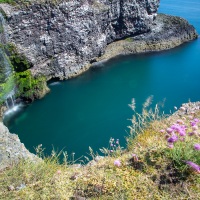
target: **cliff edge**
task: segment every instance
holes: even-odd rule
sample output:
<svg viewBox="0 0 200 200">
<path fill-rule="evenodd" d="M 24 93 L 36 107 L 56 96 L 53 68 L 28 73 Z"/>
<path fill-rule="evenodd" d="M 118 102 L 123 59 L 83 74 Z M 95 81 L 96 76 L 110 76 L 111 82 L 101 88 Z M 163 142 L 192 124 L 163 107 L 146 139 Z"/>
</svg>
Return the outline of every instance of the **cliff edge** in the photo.
<svg viewBox="0 0 200 200">
<path fill-rule="evenodd" d="M 21 143 L 17 135 L 15 134 L 11 134 L 6 126 L 5 127 L 1 121 L 0 123 L 0 171 L 17 163 L 22 159 L 28 159 L 34 162 L 41 160 L 35 155 L 29 152 L 25 147 L 23 143 Z"/>
</svg>

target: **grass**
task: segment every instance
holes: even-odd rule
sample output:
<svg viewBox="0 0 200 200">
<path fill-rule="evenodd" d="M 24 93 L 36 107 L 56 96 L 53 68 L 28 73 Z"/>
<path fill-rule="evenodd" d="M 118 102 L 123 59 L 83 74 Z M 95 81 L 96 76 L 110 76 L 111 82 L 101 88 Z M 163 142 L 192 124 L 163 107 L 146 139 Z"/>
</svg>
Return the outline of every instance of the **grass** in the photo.
<svg viewBox="0 0 200 200">
<path fill-rule="evenodd" d="M 15 1 L 13 0 L 0 0 L 0 3 L 3 3 L 14 4 Z"/>
<path fill-rule="evenodd" d="M 193 150 L 193 143 L 200 143 L 200 136 L 188 136 L 191 127 L 190 121 L 196 118 L 200 119 L 200 111 L 196 110 L 191 117 L 190 113 L 180 112 L 168 117 L 158 115 L 158 109 L 152 111 L 147 109 L 151 101 L 150 97 L 141 114 L 135 113 L 132 120 L 133 124 L 130 128 L 130 135 L 128 141 L 127 149 L 123 150 L 120 146 L 119 141 L 110 139 L 110 149 L 103 149 L 107 156 L 97 161 L 93 161 L 81 167 L 68 164 L 66 160 L 63 164 L 59 164 L 59 155 L 54 153 L 49 157 L 43 158 L 43 161 L 38 163 L 32 163 L 27 160 L 23 160 L 17 165 L 13 166 L 9 169 L 5 170 L 0 173 L 0 199 L 81 199 L 82 196 L 88 199 L 103 199 L 107 200 L 120 199 L 135 199 L 139 200 L 150 199 L 160 200 L 175 199 L 199 199 L 200 193 L 200 174 L 184 162 L 186 158 L 200 165 L 198 156 L 200 151 Z M 169 148 L 166 136 L 166 132 L 160 131 L 161 129 L 165 130 L 180 119 L 188 126 L 186 139 L 182 143 L 179 141 L 174 144 L 174 148 Z M 135 111 L 135 103 L 133 99 L 130 107 Z M 42 151 L 40 147 L 37 152 L 42 157 Z M 187 146 L 186 155 L 182 153 Z M 133 136 L 133 131 L 137 132 L 135 138 Z M 119 161 L 118 165 L 113 164 L 117 160 Z M 90 148 L 93 159 L 95 156 Z M 178 161 L 181 164 L 177 165 Z"/>
</svg>

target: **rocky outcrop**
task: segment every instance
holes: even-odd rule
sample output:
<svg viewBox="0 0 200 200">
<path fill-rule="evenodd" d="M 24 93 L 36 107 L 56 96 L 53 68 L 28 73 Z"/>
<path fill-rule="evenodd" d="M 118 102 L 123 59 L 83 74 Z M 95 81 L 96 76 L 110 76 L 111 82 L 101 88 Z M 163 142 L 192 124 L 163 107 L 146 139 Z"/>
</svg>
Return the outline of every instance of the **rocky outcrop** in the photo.
<svg viewBox="0 0 200 200">
<path fill-rule="evenodd" d="M 159 4 L 159 0 L 85 0 L 69 0 L 55 5 L 47 3 L 43 4 L 35 3 L 26 7 L 17 8 L 6 4 L 1 4 L 0 6 L 7 17 L 7 25 L 6 29 L 8 34 L 9 41 L 15 44 L 19 52 L 25 55 L 33 65 L 32 70 L 33 74 L 42 74 L 49 78 L 58 77 L 61 79 L 66 79 L 76 75 L 84 71 L 100 56 L 104 54 L 105 49 L 108 44 L 116 40 L 124 38 L 132 35 L 136 35 L 147 32 L 151 29 Z"/>
<path fill-rule="evenodd" d="M 23 143 L 21 143 L 17 135 L 9 133 L 9 131 L 0 121 L 0 171 L 17 163 L 21 159 L 28 159 L 34 162 L 40 161 L 40 159 L 35 155 L 29 152 L 25 147 Z"/>
<path fill-rule="evenodd" d="M 173 48 L 182 44 L 188 41 L 198 38 L 198 35 L 194 27 L 185 20 L 179 17 L 171 16 L 163 14 L 158 14 L 154 23 L 151 30 L 147 33 L 141 34 L 134 37 L 130 37 L 126 39 L 111 43 L 106 48 L 104 55 L 99 58 L 98 57 L 98 61 L 106 60 L 118 55 L 124 55 L 142 53 L 148 52 L 165 50 Z M 94 66 L 99 63 L 95 63 Z"/>
</svg>

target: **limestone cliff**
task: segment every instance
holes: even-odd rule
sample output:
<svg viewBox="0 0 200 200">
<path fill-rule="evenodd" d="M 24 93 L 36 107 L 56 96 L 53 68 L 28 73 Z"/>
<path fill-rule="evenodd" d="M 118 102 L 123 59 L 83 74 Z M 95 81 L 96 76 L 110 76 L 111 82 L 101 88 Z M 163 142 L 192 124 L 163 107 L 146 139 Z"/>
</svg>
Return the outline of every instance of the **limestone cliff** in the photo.
<svg viewBox="0 0 200 200">
<path fill-rule="evenodd" d="M 41 160 L 36 156 L 28 151 L 25 147 L 23 143 L 21 143 L 17 135 L 9 133 L 9 132 L 8 128 L 4 126 L 2 122 L 0 122 L 0 171 L 15 164 L 21 159 L 29 159 L 32 161 L 37 161 Z"/>
<path fill-rule="evenodd" d="M 7 27 L 8 41 L 14 43 L 20 53 L 24 54 L 33 65 L 32 70 L 33 74 L 42 74 L 49 78 L 58 77 L 61 79 L 66 79 L 76 75 L 84 71 L 89 67 L 90 63 L 103 54 L 107 45 L 116 40 L 150 31 L 153 22 L 159 5 L 159 0 L 73 0 L 69 0 L 55 5 L 48 3 L 34 3 L 27 7 L 23 6 L 19 8 L 4 4 L 0 5 L 1 8 L 7 17 Z"/>
<path fill-rule="evenodd" d="M 104 55 L 97 59 L 101 62 L 111 58 L 118 55 L 124 55 L 142 53 L 148 52 L 165 50 L 173 48 L 178 46 L 184 43 L 192 40 L 198 37 L 197 33 L 193 26 L 188 23 L 185 19 L 178 17 L 162 14 L 158 14 L 155 20 L 151 30 L 147 33 L 143 33 L 139 35 L 132 37 L 127 38 L 127 39 L 114 42 L 108 45 L 106 48 Z M 98 65 L 98 62 L 97 62 L 92 65 L 94 66 Z"/>
</svg>

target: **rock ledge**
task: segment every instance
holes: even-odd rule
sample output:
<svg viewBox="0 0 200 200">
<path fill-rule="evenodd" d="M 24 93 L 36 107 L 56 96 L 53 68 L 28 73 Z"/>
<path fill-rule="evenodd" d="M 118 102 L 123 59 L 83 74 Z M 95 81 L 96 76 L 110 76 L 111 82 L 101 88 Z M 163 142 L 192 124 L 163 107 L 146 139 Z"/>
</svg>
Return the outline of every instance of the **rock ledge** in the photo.
<svg viewBox="0 0 200 200">
<path fill-rule="evenodd" d="M 29 152 L 25 147 L 23 143 L 21 143 L 17 135 L 15 134 L 11 134 L 6 126 L 5 127 L 1 121 L 0 123 L 0 171 L 6 169 L 4 168 L 10 167 L 18 162 L 19 162 L 20 159 L 28 159 L 34 162 L 40 161 L 42 160 L 35 155 Z"/>
</svg>

